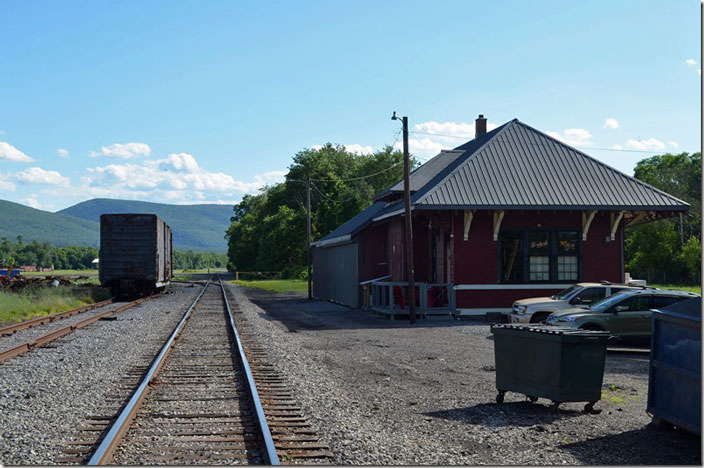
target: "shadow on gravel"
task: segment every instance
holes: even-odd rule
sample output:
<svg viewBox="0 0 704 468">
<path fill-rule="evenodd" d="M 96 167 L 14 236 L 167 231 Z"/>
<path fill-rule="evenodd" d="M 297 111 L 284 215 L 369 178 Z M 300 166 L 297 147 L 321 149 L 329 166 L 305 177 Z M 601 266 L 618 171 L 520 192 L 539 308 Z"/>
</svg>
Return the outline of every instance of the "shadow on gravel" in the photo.
<svg viewBox="0 0 704 468">
<path fill-rule="evenodd" d="M 580 416 L 584 414 L 581 410 L 570 408 L 563 404 L 558 412 L 554 411 L 548 404 L 524 402 L 509 402 L 501 404 L 489 403 L 483 403 L 469 407 L 424 413 L 423 415 L 489 427 L 524 426 L 533 426 L 543 424 L 550 424 L 556 420 Z M 538 426 L 536 430 L 540 431 L 542 427 Z"/>
<path fill-rule="evenodd" d="M 579 460 L 590 465 L 604 465 L 623 464 L 623 460 L 628 460 L 628 465 L 701 465 L 701 438 L 683 431 L 644 428 L 563 445 L 560 447 L 569 451 Z"/>
</svg>

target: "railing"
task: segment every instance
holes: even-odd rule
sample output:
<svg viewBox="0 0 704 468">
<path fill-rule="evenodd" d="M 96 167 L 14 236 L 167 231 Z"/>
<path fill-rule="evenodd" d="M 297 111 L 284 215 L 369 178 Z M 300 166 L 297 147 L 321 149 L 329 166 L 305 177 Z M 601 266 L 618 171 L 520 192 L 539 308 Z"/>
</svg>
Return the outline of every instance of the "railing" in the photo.
<svg viewBox="0 0 704 468">
<path fill-rule="evenodd" d="M 429 315 L 446 315 L 455 313 L 455 292 L 452 283 L 421 283 L 414 283 L 414 292 L 413 297 L 415 302 L 417 314 L 422 316 Z M 409 310 L 410 300 L 408 282 L 402 282 L 376 281 L 371 283 L 371 294 L 369 300 L 370 308 L 375 311 L 392 315 L 407 314 Z"/>
</svg>

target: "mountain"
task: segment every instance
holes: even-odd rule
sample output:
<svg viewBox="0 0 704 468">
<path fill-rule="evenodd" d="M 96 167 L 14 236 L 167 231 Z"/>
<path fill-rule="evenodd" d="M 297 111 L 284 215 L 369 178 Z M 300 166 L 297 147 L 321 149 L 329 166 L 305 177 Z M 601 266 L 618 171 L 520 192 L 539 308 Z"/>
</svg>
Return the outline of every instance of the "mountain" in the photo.
<svg viewBox="0 0 704 468">
<path fill-rule="evenodd" d="M 65 216 L 77 220 L 99 224 L 100 215 L 108 213 L 154 213 L 172 227 L 174 250 L 192 250 L 216 252 L 227 252 L 227 243 L 224 237 L 226 231 L 230 224 L 230 218 L 233 214 L 232 205 L 203 204 L 199 205 L 173 205 L 129 200 L 107 199 L 92 199 L 57 212 L 57 215 Z"/>
<path fill-rule="evenodd" d="M 99 246 L 99 223 L 58 213 L 53 213 L 32 208 L 11 201 L 0 200 L 0 237 L 7 237 L 10 241 L 15 242 L 18 235 L 22 236 L 25 243 L 34 240 L 42 242 L 47 241 L 56 246 Z"/>
</svg>

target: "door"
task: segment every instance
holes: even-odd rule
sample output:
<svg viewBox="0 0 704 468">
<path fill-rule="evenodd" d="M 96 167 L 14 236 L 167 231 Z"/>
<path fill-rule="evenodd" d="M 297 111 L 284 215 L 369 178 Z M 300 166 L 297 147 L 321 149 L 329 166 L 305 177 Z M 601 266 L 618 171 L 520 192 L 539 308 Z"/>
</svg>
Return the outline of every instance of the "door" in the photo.
<svg viewBox="0 0 704 468">
<path fill-rule="evenodd" d="M 652 296 L 648 295 L 637 295 L 624 300 L 609 309 L 606 313 L 607 330 L 612 333 L 619 336 L 623 339 L 629 341 L 634 339 L 643 338 L 650 335 L 651 302 Z"/>
</svg>

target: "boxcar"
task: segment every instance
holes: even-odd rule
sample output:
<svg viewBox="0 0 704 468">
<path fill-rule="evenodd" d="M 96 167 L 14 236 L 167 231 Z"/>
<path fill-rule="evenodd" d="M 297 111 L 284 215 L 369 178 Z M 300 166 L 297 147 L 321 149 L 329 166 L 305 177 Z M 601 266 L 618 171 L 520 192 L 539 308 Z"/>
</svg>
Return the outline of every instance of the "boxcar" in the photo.
<svg viewBox="0 0 704 468">
<path fill-rule="evenodd" d="M 154 214 L 103 214 L 100 219 L 101 223 L 99 262 L 99 276 L 102 287 L 108 287 L 115 297 L 125 296 L 148 295 L 169 284 L 172 275 L 172 235 L 170 227 Z"/>
</svg>

